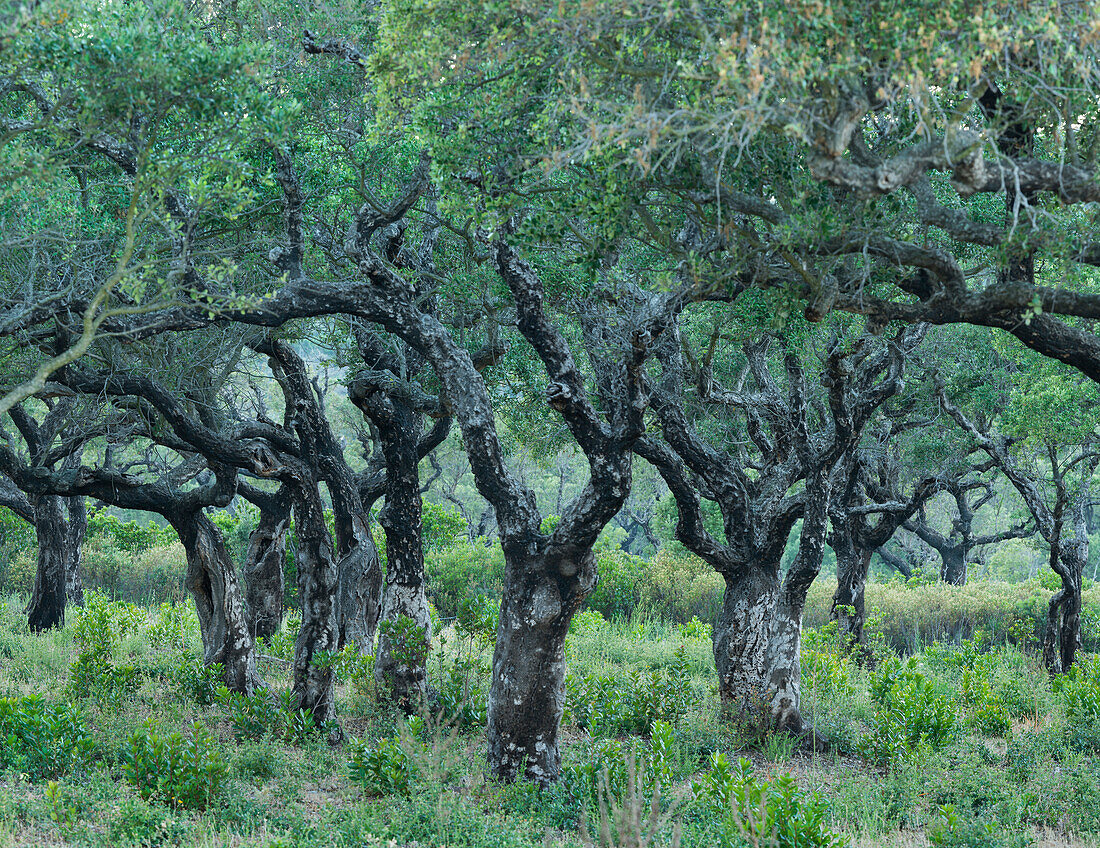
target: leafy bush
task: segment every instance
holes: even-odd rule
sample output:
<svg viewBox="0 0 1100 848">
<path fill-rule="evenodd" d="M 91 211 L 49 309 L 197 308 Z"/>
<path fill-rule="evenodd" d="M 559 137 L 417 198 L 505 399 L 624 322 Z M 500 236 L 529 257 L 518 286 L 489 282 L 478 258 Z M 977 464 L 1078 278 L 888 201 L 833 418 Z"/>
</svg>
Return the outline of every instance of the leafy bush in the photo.
<svg viewBox="0 0 1100 848">
<path fill-rule="evenodd" d="M 957 724 L 957 715 L 954 704 L 945 696 L 937 692 L 931 681 L 918 670 L 916 658 L 911 658 L 906 662 L 893 658 L 883 663 L 871 677 L 870 686 L 872 698 L 877 706 L 870 736 L 863 745 L 864 753 L 876 762 L 894 765 L 904 758 L 926 749 L 940 749 L 953 737 Z"/>
<path fill-rule="evenodd" d="M 424 550 L 429 553 L 446 550 L 467 536 L 468 528 L 465 521 L 456 509 L 442 506 L 425 500 L 422 505 L 422 537 Z"/>
<path fill-rule="evenodd" d="M 708 771 L 693 784 L 693 803 L 718 825 L 719 842 L 724 847 L 745 844 L 787 846 L 802 848 L 841 848 L 849 843 L 847 838 L 830 830 L 826 825 L 827 805 L 817 794 L 803 792 L 788 773 L 769 782 L 755 779 L 751 762 L 742 757 L 733 768 L 723 753 L 715 752 L 711 758 Z"/>
<path fill-rule="evenodd" d="M 660 672 L 644 669 L 625 677 L 594 675 L 568 675 L 566 682 L 566 717 L 580 728 L 597 735 L 645 734 L 655 722 L 670 722 L 676 725 L 699 698 L 692 684 L 685 650 L 682 644 L 676 651 L 671 668 Z"/>
<path fill-rule="evenodd" d="M 47 703 L 39 695 L 0 699 L 0 768 L 14 770 L 26 774 L 33 780 L 57 776 L 89 762 L 94 744 L 80 716 L 70 705 Z"/>
<path fill-rule="evenodd" d="M 504 567 L 503 553 L 498 543 L 488 546 L 481 543 L 458 540 L 445 549 L 427 552 L 425 565 L 428 579 L 426 587 L 427 596 L 443 618 L 450 619 L 457 615 L 460 602 L 484 596 L 499 597 L 502 591 Z"/>
<path fill-rule="evenodd" d="M 132 555 L 141 553 L 155 547 L 165 546 L 177 540 L 177 533 L 169 526 L 161 526 L 151 522 L 141 525 L 133 521 L 124 522 L 105 509 L 93 509 L 88 511 L 87 539 L 103 538 L 109 541 L 112 548 Z"/>
<path fill-rule="evenodd" d="M 368 794 L 376 795 L 409 794 L 410 784 L 415 772 L 407 748 L 423 730 L 423 721 L 418 717 L 411 717 L 407 722 L 403 732 L 372 744 L 361 740 L 352 743 L 349 767 L 351 779 L 364 787 Z"/>
<path fill-rule="evenodd" d="M 943 805 L 937 809 L 936 819 L 928 830 L 927 836 L 930 844 L 936 848 L 1022 848 L 1035 844 L 1029 834 L 1013 833 L 997 826 L 995 822 L 986 822 L 960 817 L 953 805 Z"/>
<path fill-rule="evenodd" d="M 199 810 L 204 809 L 220 794 L 227 771 L 227 764 L 218 749 L 218 742 L 197 722 L 188 738 L 176 732 L 162 738 L 155 730 L 151 719 L 129 737 L 127 748 L 123 755 L 123 774 L 145 800 L 155 797 L 174 807 Z"/>
<path fill-rule="evenodd" d="M 238 739 L 258 739 L 268 734 L 287 743 L 301 743 L 318 730 L 311 712 L 296 709 L 292 690 L 285 690 L 276 694 L 260 690 L 250 696 L 230 691 L 224 685 L 217 688 L 215 696 L 217 703 L 225 709 Z"/>
<path fill-rule="evenodd" d="M 92 698 L 103 701 L 124 698 L 136 692 L 141 682 L 140 671 L 132 664 L 116 664 L 116 657 L 122 636 L 137 632 L 147 619 L 146 611 L 132 605 L 108 601 L 100 592 L 89 592 L 86 596 L 86 605 L 77 622 L 74 632 L 74 639 L 80 649 L 77 658 L 71 666 L 68 691 L 75 699 Z"/>
<path fill-rule="evenodd" d="M 1054 689 L 1061 699 L 1067 718 L 1077 723 L 1090 723 L 1100 720 L 1100 657 L 1080 657 L 1068 672 L 1054 679 Z"/>
<path fill-rule="evenodd" d="M 170 678 L 177 693 L 201 706 L 208 706 L 214 702 L 219 687 L 224 679 L 224 667 L 221 663 L 206 664 L 200 657 L 187 653 L 180 653 L 169 670 Z"/>
</svg>

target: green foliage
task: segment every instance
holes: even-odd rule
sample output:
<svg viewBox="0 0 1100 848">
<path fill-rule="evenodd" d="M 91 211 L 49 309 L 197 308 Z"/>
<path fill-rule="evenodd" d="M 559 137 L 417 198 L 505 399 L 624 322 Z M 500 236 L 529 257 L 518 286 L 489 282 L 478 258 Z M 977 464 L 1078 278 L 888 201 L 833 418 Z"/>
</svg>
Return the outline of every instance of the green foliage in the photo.
<svg viewBox="0 0 1100 848">
<path fill-rule="evenodd" d="M 373 744 L 362 740 L 352 743 L 349 767 L 351 778 L 362 786 L 369 795 L 408 794 L 415 772 L 408 751 L 409 744 L 415 744 L 415 738 L 423 732 L 424 726 L 422 719 L 413 716 L 407 722 L 401 733 L 395 736 L 384 738 Z"/>
<path fill-rule="evenodd" d="M 202 658 L 189 653 L 180 653 L 171 667 L 169 674 L 175 689 L 179 694 L 201 706 L 207 706 L 214 703 L 219 687 L 224 679 L 224 666 L 220 663 L 206 664 Z"/>
<path fill-rule="evenodd" d="M 223 685 L 216 688 L 214 699 L 226 712 L 237 739 L 259 739 L 269 735 L 284 742 L 301 744 L 314 735 L 317 729 L 313 716 L 309 711 L 296 709 L 293 690 L 284 690 L 277 693 L 259 690 L 251 696 L 230 691 Z"/>
<path fill-rule="evenodd" d="M 141 554 L 153 548 L 164 547 L 178 541 L 178 536 L 172 527 L 151 522 L 140 525 L 134 520 L 124 522 L 105 509 L 94 509 L 88 511 L 88 524 L 86 536 L 90 540 L 101 538 L 107 540 L 112 548 L 132 555 Z"/>
<path fill-rule="evenodd" d="M 711 757 L 708 770 L 693 785 L 694 803 L 710 818 L 718 823 L 718 832 L 721 846 L 754 845 L 773 845 L 785 848 L 839 848 L 848 844 L 848 839 L 830 830 L 827 824 L 828 806 L 819 796 L 801 791 L 790 775 L 779 776 L 770 782 L 756 779 L 750 760 L 742 758 L 732 767 L 724 753 L 716 752 Z"/>
<path fill-rule="evenodd" d="M 1060 696 L 1066 715 L 1071 721 L 1083 723 L 1092 723 L 1100 721 L 1100 655 L 1089 657 L 1079 657 L 1069 671 L 1055 678 L 1053 683 L 1055 693 Z"/>
<path fill-rule="evenodd" d="M 484 595 L 500 597 L 504 570 L 503 554 L 498 543 L 488 547 L 480 542 L 471 542 L 459 539 L 443 550 L 427 553 L 425 565 L 428 578 L 426 594 L 441 616 L 447 619 L 455 617 L 463 600 L 472 600 Z"/>
<path fill-rule="evenodd" d="M 17 771 L 34 780 L 58 776 L 89 763 L 93 750 L 93 741 L 80 715 L 71 705 L 48 703 L 38 696 L 24 696 L 15 698 L 0 698 L 0 769 Z"/>
<path fill-rule="evenodd" d="M 438 706 L 443 718 L 459 728 L 470 729 L 486 725 L 490 664 L 485 655 L 494 645 L 499 613 L 499 607 L 485 596 L 479 596 L 459 602 L 455 624 L 455 645 L 448 651 L 450 641 L 443 631 L 438 636 L 439 648 L 438 661 L 433 668 L 429 666 L 434 678 L 431 682 L 436 689 Z"/>
<path fill-rule="evenodd" d="M 121 638 L 136 633 L 147 621 L 147 612 L 130 604 L 108 601 L 100 593 L 90 592 L 86 596 L 86 605 L 80 616 L 74 629 L 74 639 L 79 648 L 78 656 L 71 666 L 68 692 L 76 699 L 90 698 L 101 701 L 117 700 L 133 695 L 141 684 L 141 673 L 134 664 L 116 662 Z"/>
<path fill-rule="evenodd" d="M 1035 844 L 1029 835 L 1007 833 L 994 822 L 976 820 L 960 816 L 953 805 L 943 805 L 936 810 L 936 819 L 928 831 L 928 841 L 936 848 L 1026 848 Z"/>
<path fill-rule="evenodd" d="M 569 674 L 566 679 L 566 696 L 565 719 L 596 736 L 611 736 L 646 733 L 655 722 L 666 722 L 677 725 L 699 698 L 693 686 L 685 650 L 682 645 L 676 650 L 671 668 L 657 672 L 647 669 L 634 672 L 627 677 L 589 674 L 581 676 Z"/>
<path fill-rule="evenodd" d="M 447 507 L 425 500 L 422 504 L 422 542 L 425 554 L 446 550 L 466 537 L 468 529 L 465 521 L 456 509 Z"/>
<path fill-rule="evenodd" d="M 396 664 L 410 667 L 423 667 L 427 660 L 430 644 L 427 632 L 409 616 L 399 615 L 396 619 L 379 622 L 379 634 L 389 640 L 391 653 Z"/>
<path fill-rule="evenodd" d="M 123 758 L 123 774 L 145 800 L 155 797 L 173 807 L 202 810 L 220 795 L 225 777 L 228 769 L 217 742 L 202 725 L 196 723 L 188 737 L 176 732 L 161 737 L 151 720 L 147 722 L 141 728 L 130 736 Z"/>
<path fill-rule="evenodd" d="M 872 733 L 863 746 L 864 753 L 875 762 L 894 765 L 906 758 L 943 747 L 954 735 L 957 725 L 957 711 L 949 698 L 937 691 L 932 681 L 918 669 L 917 661 L 914 657 L 905 662 L 892 658 L 883 663 L 870 679 L 870 693 L 877 707 L 872 725 Z"/>
</svg>

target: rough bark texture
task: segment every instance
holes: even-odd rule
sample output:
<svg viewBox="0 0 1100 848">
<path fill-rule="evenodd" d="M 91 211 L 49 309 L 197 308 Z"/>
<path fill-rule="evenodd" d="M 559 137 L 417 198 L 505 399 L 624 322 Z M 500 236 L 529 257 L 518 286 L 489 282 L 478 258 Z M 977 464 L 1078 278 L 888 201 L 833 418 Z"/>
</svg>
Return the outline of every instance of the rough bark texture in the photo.
<svg viewBox="0 0 1100 848">
<path fill-rule="evenodd" d="M 833 599 L 831 614 L 837 620 L 839 630 L 851 645 L 863 643 L 863 630 L 866 622 L 865 599 L 865 585 L 873 552 L 868 550 L 856 551 L 854 547 L 839 549 L 834 545 L 837 561 L 838 586 Z"/>
<path fill-rule="evenodd" d="M 261 684 L 255 670 L 255 651 L 244 599 L 232 559 L 217 528 L 205 513 L 202 509 L 169 515 L 169 519 L 179 535 L 187 554 L 188 566 L 185 583 L 194 598 L 204 645 L 205 664 L 220 663 L 224 666 L 224 684 L 232 691 L 250 694 Z"/>
<path fill-rule="evenodd" d="M 713 649 L 719 683 L 719 691 L 724 707 L 743 721 L 760 726 L 767 726 L 769 710 L 767 656 L 772 620 L 780 590 L 778 562 L 772 562 L 741 570 L 725 578 L 726 583 L 722 609 L 713 628 Z"/>
<path fill-rule="evenodd" d="M 338 572 L 331 539 L 324 519 L 323 508 L 315 486 L 305 486 L 295 501 L 294 511 L 298 548 L 297 562 L 299 595 L 302 611 L 302 623 L 295 647 L 294 670 L 294 695 L 297 708 L 311 712 L 319 725 L 335 719 L 334 677 L 331 668 L 318 666 L 313 659 L 316 653 L 337 650 L 339 638 L 338 615 L 336 596 Z"/>
<path fill-rule="evenodd" d="M 1063 673 L 1071 667 L 1081 643 L 1081 629 L 1080 624 L 1082 575 L 1088 556 L 1089 543 L 1082 498 L 1074 506 L 1074 534 L 1072 538 L 1059 542 L 1051 557 L 1051 565 L 1062 581 L 1062 586 L 1049 603 L 1047 620 L 1043 641 L 1044 660 L 1051 673 Z"/>
<path fill-rule="evenodd" d="M 489 761 L 498 776 L 513 779 L 521 773 L 542 785 L 556 779 L 560 771 L 559 728 L 564 707 L 566 666 L 564 648 L 570 620 L 596 582 L 595 558 L 589 553 L 582 561 L 563 570 L 573 571 L 572 577 L 554 577 L 539 560 L 517 568 L 514 555 L 506 568 L 513 573 L 506 579 L 493 662 L 493 682 L 489 698 Z"/>
<path fill-rule="evenodd" d="M 769 675 L 768 684 L 770 725 L 777 730 L 800 734 L 805 730 L 801 709 L 801 681 L 800 646 L 803 612 L 808 591 L 821 570 L 828 523 L 829 484 L 827 474 L 821 473 L 807 481 L 805 514 L 799 541 L 799 550 L 784 580 L 772 620 L 766 660 Z"/>
<path fill-rule="evenodd" d="M 87 514 L 84 496 L 66 497 L 68 519 L 66 530 L 66 586 L 68 603 L 84 606 L 84 592 L 82 576 L 83 556 L 83 546 L 87 529 Z"/>
<path fill-rule="evenodd" d="M 386 536 L 387 564 L 381 616 L 387 627 L 380 634 L 376 656 L 375 677 L 391 698 L 408 710 L 415 709 L 425 696 L 427 652 L 432 635 L 425 590 L 424 558 L 422 540 L 422 508 L 418 467 L 419 463 L 418 446 L 421 430 L 420 415 L 399 399 L 377 392 L 368 392 L 355 399 L 374 424 L 379 435 L 386 464 L 385 504 L 378 517 Z M 423 642 L 404 633 L 403 623 L 407 627 L 411 622 L 423 635 Z"/>
<path fill-rule="evenodd" d="M 380 613 L 382 589 L 382 573 L 379 555 L 371 534 L 367 516 L 361 512 L 355 512 L 350 517 L 350 538 L 354 540 L 340 557 L 337 564 L 338 584 L 338 607 L 339 643 L 341 647 L 354 643 L 363 654 L 369 652 L 374 644 Z"/>
<path fill-rule="evenodd" d="M 35 503 L 35 524 L 38 549 L 36 575 L 32 595 L 27 609 L 29 627 L 33 633 L 64 626 L 68 581 L 69 549 L 67 543 L 67 528 L 63 511 L 63 499 L 56 495 L 39 495 Z"/>
<path fill-rule="evenodd" d="M 284 571 L 286 552 L 286 538 L 289 525 L 289 510 L 281 514 L 262 510 L 257 525 L 250 535 L 244 568 L 247 603 L 250 619 L 250 631 L 254 638 L 268 639 L 276 633 L 281 625 L 284 613 Z"/>
</svg>

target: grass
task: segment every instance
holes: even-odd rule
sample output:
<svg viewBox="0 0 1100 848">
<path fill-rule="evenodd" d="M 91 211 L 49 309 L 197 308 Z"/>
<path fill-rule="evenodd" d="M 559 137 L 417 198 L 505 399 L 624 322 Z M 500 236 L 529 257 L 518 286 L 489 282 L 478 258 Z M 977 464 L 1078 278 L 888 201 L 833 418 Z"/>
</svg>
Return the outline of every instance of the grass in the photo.
<svg viewBox="0 0 1100 848">
<path fill-rule="evenodd" d="M 50 782 L 34 781 L 14 770 L 0 772 L 0 845 L 149 846 L 387 846 L 391 844 L 483 848 L 582 844 L 585 838 L 599 842 L 599 806 L 614 812 L 633 805 L 646 840 L 655 845 L 742 845 L 739 828 L 705 806 L 699 791 L 718 751 L 732 763 L 746 756 L 754 778 L 775 794 L 789 773 L 804 804 L 817 792 L 824 803 L 824 825 L 860 845 L 1097 845 L 1100 821 L 1100 718 L 1074 721 L 1034 655 L 1011 644 L 986 648 L 972 641 L 925 649 L 904 676 L 928 682 L 926 697 L 943 699 L 957 720 L 943 742 L 921 741 L 876 763 L 869 760 L 867 740 L 889 711 L 871 695 L 884 689 L 887 663 L 873 671 L 846 660 L 828 628 L 807 631 L 804 654 L 804 707 L 828 748 L 812 754 L 785 737 L 740 733 L 721 718 L 707 628 L 642 619 L 605 622 L 590 613 L 578 620 L 567 646 L 573 690 L 586 678 L 610 680 L 617 700 L 598 687 L 587 692 L 588 727 L 580 728 L 572 711 L 563 732 L 563 781 L 542 793 L 527 785 L 499 786 L 485 778 L 484 730 L 431 719 L 415 733 L 402 729 L 403 719 L 374 700 L 370 685 L 349 671 L 338 687 L 338 709 L 346 731 L 369 747 L 389 738 L 402 748 L 409 770 L 408 792 L 376 795 L 351 779 L 349 746 L 329 747 L 319 732 L 293 745 L 269 735 L 238 739 L 224 705 L 198 703 L 186 694 L 184 651 L 163 648 L 164 611 L 148 610 L 145 622 L 119 640 L 111 662 L 137 666 L 136 689 L 104 700 L 89 698 L 75 702 L 93 741 L 91 762 Z M 173 808 L 154 794 L 147 801 L 123 779 L 127 742 L 149 720 L 160 735 L 189 734 L 196 723 L 219 740 L 226 767 L 224 790 L 204 809 Z M 36 694 L 61 702 L 79 649 L 77 612 L 63 630 L 40 635 L 26 633 L 20 597 L 0 602 L 0 698 Z M 449 629 L 444 654 L 429 661 L 434 679 L 461 665 L 475 692 L 484 689 L 490 643 Z M 624 762 L 667 775 L 654 826 L 647 830 L 649 794 L 626 791 Z M 620 735 L 621 722 L 649 715 L 654 709 L 668 720 L 667 739 Z M 264 673 L 274 689 L 288 686 L 283 665 L 265 662 Z M 191 614 L 179 641 L 193 657 L 198 643 Z M 676 697 L 629 703 L 664 687 Z M 905 728 L 921 720 L 915 713 L 898 719 Z M 650 789 L 653 778 L 639 777 L 637 786 Z"/>
</svg>

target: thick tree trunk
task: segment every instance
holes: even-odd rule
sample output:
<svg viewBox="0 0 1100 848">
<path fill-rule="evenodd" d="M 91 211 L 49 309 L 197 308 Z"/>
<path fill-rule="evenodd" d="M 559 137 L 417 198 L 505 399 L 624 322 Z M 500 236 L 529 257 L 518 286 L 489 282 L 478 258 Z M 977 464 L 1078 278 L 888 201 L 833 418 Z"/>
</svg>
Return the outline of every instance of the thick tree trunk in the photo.
<svg viewBox="0 0 1100 848">
<path fill-rule="evenodd" d="M 82 577 L 83 547 L 87 529 L 87 515 L 84 496 L 66 497 L 68 520 L 66 531 L 66 582 L 68 603 L 84 606 L 84 593 Z"/>
<path fill-rule="evenodd" d="M 185 583 L 195 601 L 204 648 L 205 664 L 222 663 L 224 670 L 224 683 L 231 691 L 250 694 L 261 684 L 255 670 L 255 649 L 236 568 L 219 530 L 202 509 L 168 517 L 179 535 L 187 555 L 188 567 Z"/>
<path fill-rule="evenodd" d="M 953 547 L 940 550 L 941 560 L 941 578 L 943 582 L 950 585 L 961 586 L 965 585 L 967 578 L 966 546 L 959 545 Z"/>
<path fill-rule="evenodd" d="M 772 620 L 766 659 L 768 671 L 768 693 L 771 728 L 801 735 L 805 729 L 801 711 L 801 680 L 800 649 L 802 617 L 808 590 L 820 572 L 828 523 L 827 512 L 829 496 L 828 485 L 822 474 L 807 481 L 807 504 L 800 537 L 799 550 L 784 580 Z"/>
<path fill-rule="evenodd" d="M 506 781 L 516 780 L 522 767 L 524 777 L 545 786 L 558 778 L 560 771 L 559 729 L 565 702 L 565 640 L 572 616 L 596 583 L 595 557 L 589 552 L 583 557 L 572 577 L 553 577 L 560 571 L 535 560 L 524 563 L 509 562 L 493 660 L 493 680 L 488 703 L 488 761 L 495 776 Z"/>
<path fill-rule="evenodd" d="M 341 554 L 337 567 L 338 591 L 338 622 L 340 647 L 354 643 L 362 654 L 369 652 L 374 643 L 381 605 L 382 575 L 380 559 L 369 528 L 369 519 L 364 513 L 357 511 L 348 518 L 350 542 L 340 544 Z M 338 537 L 342 535 L 339 531 L 341 520 L 337 517 Z"/>
<path fill-rule="evenodd" d="M 320 667 L 313 661 L 316 653 L 336 651 L 339 639 L 337 601 L 338 575 L 334 553 L 316 483 L 303 487 L 296 499 L 294 510 L 298 546 L 297 567 L 298 585 L 302 611 L 302 622 L 295 648 L 294 673 L 294 696 L 297 707 L 312 713 L 318 725 L 335 719 L 334 679 L 331 667 Z"/>
<path fill-rule="evenodd" d="M 865 586 L 871 560 L 872 552 L 868 550 L 858 550 L 853 546 L 847 547 L 834 545 L 834 550 L 837 556 L 837 567 L 838 585 L 833 599 L 831 615 L 838 623 L 839 632 L 843 635 L 849 646 L 861 645 L 864 639 L 863 632 L 866 621 L 865 600 Z"/>
<path fill-rule="evenodd" d="M 254 638 L 271 638 L 281 625 L 284 613 L 284 571 L 286 552 L 286 539 L 289 523 L 289 514 L 262 511 L 256 527 L 250 535 L 244 570 L 251 632 Z"/>
<path fill-rule="evenodd" d="M 1070 670 L 1081 642 L 1081 628 L 1080 624 L 1082 575 L 1088 556 L 1088 537 L 1083 518 L 1083 510 L 1078 507 L 1077 524 L 1075 538 L 1062 547 L 1056 560 L 1057 570 L 1062 581 L 1062 587 L 1050 601 L 1043 647 L 1044 660 L 1051 674 L 1063 673 Z"/>
<path fill-rule="evenodd" d="M 767 697 L 768 679 L 766 663 L 773 616 L 780 589 L 778 563 L 759 563 L 746 566 L 729 575 L 724 575 L 726 583 L 723 606 L 713 630 L 713 647 L 719 682 L 719 691 L 724 709 L 748 723 L 763 725 L 767 723 Z"/>
<path fill-rule="evenodd" d="M 39 632 L 64 625 L 64 617 L 67 595 L 69 553 L 67 543 L 67 529 L 62 508 L 63 499 L 55 495 L 39 495 L 35 502 L 35 523 L 38 548 L 36 576 L 30 603 L 27 608 L 29 629 L 33 632 Z"/>
<path fill-rule="evenodd" d="M 418 446 L 422 429 L 420 414 L 398 399 L 376 391 L 362 393 L 357 402 L 378 430 L 386 467 L 385 505 L 378 516 L 386 536 L 387 568 L 381 614 L 385 627 L 380 631 L 375 670 L 376 679 L 391 698 L 408 710 L 414 709 L 424 698 L 427 675 L 427 658 L 432 632 L 424 588 L 425 584 Z M 415 634 L 409 631 L 410 625 L 418 630 Z"/>
</svg>

